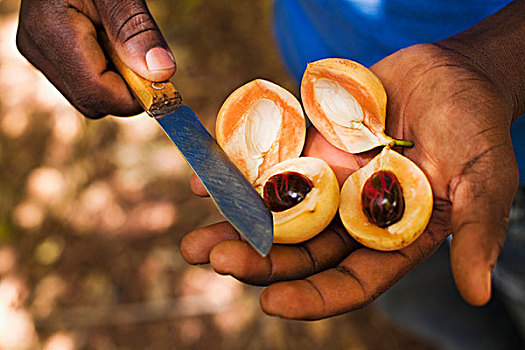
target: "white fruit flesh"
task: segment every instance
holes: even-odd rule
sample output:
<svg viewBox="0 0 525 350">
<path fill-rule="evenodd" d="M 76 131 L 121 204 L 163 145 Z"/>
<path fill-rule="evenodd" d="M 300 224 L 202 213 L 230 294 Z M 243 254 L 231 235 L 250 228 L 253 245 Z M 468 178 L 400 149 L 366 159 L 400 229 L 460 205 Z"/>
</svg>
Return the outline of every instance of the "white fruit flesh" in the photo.
<svg viewBox="0 0 525 350">
<path fill-rule="evenodd" d="M 301 95 L 305 111 L 312 123 L 330 143 L 342 150 L 354 154 L 366 151 L 382 145 L 389 145 L 393 140 L 384 134 L 386 110 L 386 93 L 379 79 L 365 67 L 355 62 L 348 60 L 331 58 L 309 63 L 302 80 L 301 87 Z"/>
<path fill-rule="evenodd" d="M 356 99 L 338 83 L 329 79 L 322 78 L 316 80 L 313 85 L 314 94 L 315 98 L 326 115 L 332 122 L 344 127 L 355 129 L 363 129 L 364 125 L 362 124 L 364 117 L 362 109 Z"/>
<path fill-rule="evenodd" d="M 258 172 L 261 165 L 264 160 L 264 156 L 270 149 L 277 139 L 282 123 L 282 110 L 272 101 L 268 99 L 262 99 L 255 102 L 243 117 L 245 120 L 245 141 L 248 153 L 248 157 L 252 159 L 255 164 L 254 172 L 257 172 L 251 176 L 252 178 L 257 177 Z"/>
</svg>

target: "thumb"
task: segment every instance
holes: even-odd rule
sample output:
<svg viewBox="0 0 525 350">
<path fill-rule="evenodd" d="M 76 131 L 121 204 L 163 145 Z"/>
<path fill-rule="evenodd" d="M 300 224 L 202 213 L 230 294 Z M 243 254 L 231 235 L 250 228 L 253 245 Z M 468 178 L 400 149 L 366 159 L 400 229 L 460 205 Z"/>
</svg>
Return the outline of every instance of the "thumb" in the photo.
<svg viewBox="0 0 525 350">
<path fill-rule="evenodd" d="M 504 243 L 507 229 L 510 209 L 517 187 L 517 168 L 510 144 L 508 147 L 494 148 L 490 151 L 478 157 L 476 161 L 466 167 L 462 175 L 455 179 L 450 185 L 451 193 L 451 200 L 453 204 L 451 221 L 453 236 L 451 244 L 451 261 L 452 271 L 459 291 L 465 300 L 471 304 L 478 306 L 483 305 L 489 301 L 491 294 L 491 284 L 492 272 Z"/>
<path fill-rule="evenodd" d="M 141 0 L 124 0 L 120 1 L 106 0 L 94 0 L 95 4 L 109 39 L 123 63 L 142 77 L 152 81 L 162 81 L 167 80 L 175 73 L 176 67 L 173 55 L 151 15 L 145 2 Z"/>
</svg>

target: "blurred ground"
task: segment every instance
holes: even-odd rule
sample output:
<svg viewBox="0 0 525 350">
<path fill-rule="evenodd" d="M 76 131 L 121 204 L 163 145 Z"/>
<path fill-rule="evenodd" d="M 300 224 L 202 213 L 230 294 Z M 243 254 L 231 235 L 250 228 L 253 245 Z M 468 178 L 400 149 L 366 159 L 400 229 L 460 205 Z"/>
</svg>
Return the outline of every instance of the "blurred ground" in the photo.
<svg viewBox="0 0 525 350">
<path fill-rule="evenodd" d="M 372 306 L 350 314 L 318 322 L 294 322 L 268 317 L 258 309 L 259 288 L 245 286 L 230 278 L 216 275 L 207 268 L 188 266 L 181 258 L 178 246 L 183 235 L 194 228 L 221 220 L 210 200 L 192 197 L 188 184 L 190 172 L 184 161 L 153 121 L 144 115 L 127 119 L 110 117 L 97 121 L 87 120 L 77 114 L 48 82 L 19 55 L 14 44 L 18 1 L 0 0 L 0 349 L 320 349 L 429 349 L 433 348 L 390 323 Z M 187 104 L 193 107 L 208 128 L 212 131 L 215 116 L 224 98 L 239 85 L 257 77 L 266 78 L 295 91 L 273 48 L 270 21 L 271 1 L 163 1 L 148 2 L 176 55 L 178 70 L 175 81 Z"/>
</svg>

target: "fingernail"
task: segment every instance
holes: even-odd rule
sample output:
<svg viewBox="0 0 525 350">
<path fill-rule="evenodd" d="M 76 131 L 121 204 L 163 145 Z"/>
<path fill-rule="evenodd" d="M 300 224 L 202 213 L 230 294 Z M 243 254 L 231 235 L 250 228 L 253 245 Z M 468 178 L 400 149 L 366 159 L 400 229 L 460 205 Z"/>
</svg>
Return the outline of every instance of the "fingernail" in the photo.
<svg viewBox="0 0 525 350">
<path fill-rule="evenodd" d="M 146 55 L 146 62 L 148 70 L 152 71 L 172 69 L 175 67 L 175 63 L 172 54 L 166 50 L 160 47 L 156 47 L 149 50 Z"/>
</svg>

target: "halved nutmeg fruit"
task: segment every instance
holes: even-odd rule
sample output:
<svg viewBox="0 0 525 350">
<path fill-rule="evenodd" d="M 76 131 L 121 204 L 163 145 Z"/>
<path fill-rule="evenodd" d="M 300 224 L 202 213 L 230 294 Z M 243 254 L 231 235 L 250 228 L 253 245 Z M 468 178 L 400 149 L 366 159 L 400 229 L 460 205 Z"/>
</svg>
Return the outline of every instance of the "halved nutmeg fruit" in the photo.
<svg viewBox="0 0 525 350">
<path fill-rule="evenodd" d="M 327 227 L 337 212 L 339 205 L 339 187 L 336 176 L 328 164 L 321 159 L 309 157 L 302 157 L 287 160 L 275 165 L 268 170 L 261 182 L 263 186 L 259 189 L 265 201 L 272 211 L 274 223 L 274 243 L 298 243 L 310 239 Z"/>
<path fill-rule="evenodd" d="M 260 185 L 260 178 L 263 173 L 272 166 L 284 160 L 299 157 L 304 146 L 306 131 L 304 114 L 301 105 L 293 95 L 285 89 L 269 81 L 257 79 L 242 86 L 233 92 L 225 101 L 219 111 L 216 122 L 216 137 L 219 144 L 253 185 Z"/>
<path fill-rule="evenodd" d="M 387 99 L 385 90 L 378 77 L 365 67 L 351 60 L 334 58 L 328 58 L 308 64 L 301 83 L 301 96 L 306 114 L 314 125 L 327 140 L 335 146 L 350 153 L 360 153 L 382 145 L 397 146 L 412 146 L 413 142 L 393 139 L 385 134 L 386 103 Z"/>
<path fill-rule="evenodd" d="M 419 237 L 424 230 L 430 218 L 432 212 L 433 198 L 431 187 L 425 174 L 412 161 L 386 146 L 380 153 L 366 165 L 351 175 L 345 182 L 341 190 L 339 213 L 343 224 L 352 237 L 364 245 L 374 249 L 387 251 L 400 249 L 410 244 Z"/>
<path fill-rule="evenodd" d="M 272 212 L 274 220 L 274 243 L 297 243 L 307 240 L 322 231 L 330 222 L 336 214 L 339 203 L 339 186 L 334 173 L 327 163 L 319 159 L 306 157 L 299 158 L 304 145 L 306 132 L 305 120 L 301 105 L 293 95 L 282 87 L 268 81 L 257 79 L 242 86 L 232 93 L 226 100 L 219 111 L 216 123 L 216 136 L 219 144 L 259 192 Z"/>
</svg>

